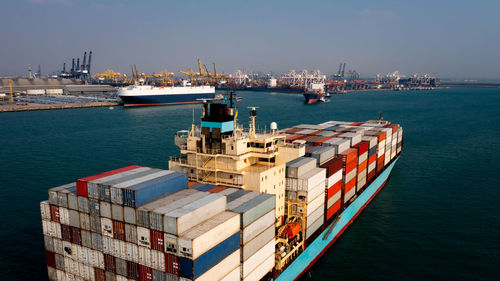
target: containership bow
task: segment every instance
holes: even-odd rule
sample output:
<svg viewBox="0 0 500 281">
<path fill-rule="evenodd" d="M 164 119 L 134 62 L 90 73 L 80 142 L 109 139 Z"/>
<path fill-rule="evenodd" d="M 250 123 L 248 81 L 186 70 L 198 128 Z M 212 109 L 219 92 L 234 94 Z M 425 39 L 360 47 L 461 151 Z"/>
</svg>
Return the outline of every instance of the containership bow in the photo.
<svg viewBox="0 0 500 281">
<path fill-rule="evenodd" d="M 385 184 L 401 152 L 404 132 L 400 126 L 386 121 L 348 122 L 330 121 L 315 125 L 304 124 L 281 130 L 274 121 L 269 132 L 258 132 L 255 127 L 256 109 L 251 110 L 250 125 L 247 131 L 237 122 L 235 108 L 223 103 L 205 103 L 200 127 L 193 124 L 190 130 L 179 131 L 174 138 L 182 156 L 170 158 L 170 171 L 134 165 L 79 179 L 73 183 L 49 189 L 49 200 L 40 203 L 49 280 L 278 280 L 294 280 L 307 271 L 345 230 Z"/>
</svg>

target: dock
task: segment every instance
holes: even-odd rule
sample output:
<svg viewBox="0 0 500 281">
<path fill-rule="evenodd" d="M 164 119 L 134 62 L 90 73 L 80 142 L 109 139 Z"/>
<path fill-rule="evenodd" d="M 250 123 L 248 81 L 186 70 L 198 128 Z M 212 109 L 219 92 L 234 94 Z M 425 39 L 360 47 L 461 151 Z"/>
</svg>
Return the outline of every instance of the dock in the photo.
<svg viewBox="0 0 500 281">
<path fill-rule="evenodd" d="M 12 104 L 9 103 L 5 104 L 0 104 L 0 112 L 10 112 L 29 111 L 46 110 L 69 109 L 83 108 L 98 107 L 104 107 L 117 106 L 122 104 L 118 102 L 90 102 L 88 103 L 77 103 L 55 104 L 36 104 L 32 103 L 28 104 L 20 104 L 16 103 Z"/>
</svg>

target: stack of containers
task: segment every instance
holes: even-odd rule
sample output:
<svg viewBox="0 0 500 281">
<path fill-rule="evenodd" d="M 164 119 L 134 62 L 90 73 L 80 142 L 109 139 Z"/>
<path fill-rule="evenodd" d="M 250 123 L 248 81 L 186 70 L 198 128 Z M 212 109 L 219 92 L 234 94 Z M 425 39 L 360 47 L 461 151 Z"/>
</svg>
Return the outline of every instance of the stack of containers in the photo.
<svg viewBox="0 0 500 281">
<path fill-rule="evenodd" d="M 357 156 L 358 158 L 357 171 L 358 169 L 357 176 L 356 193 L 359 193 L 366 184 L 367 180 L 368 162 L 368 151 L 369 143 L 367 142 L 362 141 L 352 147 L 356 149 L 357 149 L 358 154 Z"/>
<path fill-rule="evenodd" d="M 206 191 L 214 193 L 227 195 L 227 210 L 239 214 L 240 236 L 241 238 L 239 242 L 240 248 L 240 262 L 238 268 L 231 271 L 231 274 L 237 274 L 237 278 L 244 280 L 259 280 L 274 268 L 275 244 L 275 199 L 274 195 L 248 191 L 220 186 L 218 186 Z M 201 187 L 193 187 L 199 189 Z"/>
<path fill-rule="evenodd" d="M 325 199 L 324 195 L 326 174 L 326 169 L 316 167 L 316 158 L 301 157 L 288 163 L 286 169 L 287 181 L 286 189 L 287 193 L 286 195 L 289 201 L 301 203 L 296 208 L 291 210 L 293 214 L 301 215 L 305 217 L 305 225 L 306 239 L 312 236 L 322 225 L 324 221 Z"/>
<path fill-rule="evenodd" d="M 401 151 L 402 147 L 403 135 L 403 130 L 401 126 L 398 130 L 398 134 L 397 143 L 396 152 L 398 155 Z"/>
<path fill-rule="evenodd" d="M 399 125 L 395 124 L 390 124 L 385 126 L 388 128 L 391 128 L 392 130 L 392 134 L 391 151 L 391 160 L 396 156 L 397 152 L 397 146 L 399 135 Z"/>
<path fill-rule="evenodd" d="M 317 161 L 317 166 L 319 166 L 324 163 L 332 159 L 336 154 L 336 149 L 333 147 L 328 147 L 316 146 L 306 152 L 306 156 L 308 157 L 315 158 Z"/>
<path fill-rule="evenodd" d="M 376 172 L 377 149 L 378 142 L 378 138 L 374 136 L 370 136 L 366 135 L 362 138 L 363 141 L 368 142 L 368 160 L 367 181 L 369 182 L 375 176 Z"/>
<path fill-rule="evenodd" d="M 49 190 L 50 201 L 41 202 L 42 223 L 44 231 L 49 280 L 166 280 L 164 256 L 162 239 L 156 237 L 150 229 L 138 230 L 136 212 L 140 206 L 157 199 L 184 189 L 187 185 L 187 178 L 182 174 L 139 166 L 131 166 L 78 180 L 76 184 L 71 184 Z M 143 248 L 143 243 L 149 244 Z"/>
<path fill-rule="evenodd" d="M 380 131 L 385 133 L 386 137 L 385 148 L 384 166 L 385 166 L 390 162 L 391 158 L 392 139 L 392 128 L 380 128 Z"/>
<path fill-rule="evenodd" d="M 343 202 L 344 204 L 348 202 L 351 198 L 353 198 L 356 193 L 357 168 L 358 159 L 357 155 L 358 153 L 357 149 L 351 148 L 344 151 L 339 154 L 342 160 L 343 166 L 343 187 L 342 185 Z"/>
<path fill-rule="evenodd" d="M 325 163 L 319 166 L 326 169 L 325 192 L 325 200 L 326 204 L 325 213 L 325 220 L 329 220 L 331 218 L 341 209 L 342 203 L 341 199 L 342 197 L 342 190 L 341 192 L 342 184 L 343 166 L 342 157 L 338 156 Z"/>
<path fill-rule="evenodd" d="M 378 131 L 374 129 L 375 130 L 365 131 L 365 135 L 367 135 L 377 137 L 378 142 L 377 145 L 377 149 L 376 156 L 377 154 L 376 167 L 376 171 L 377 173 L 381 171 L 384 167 L 385 157 L 385 152 L 386 136 L 385 132 Z"/>
</svg>

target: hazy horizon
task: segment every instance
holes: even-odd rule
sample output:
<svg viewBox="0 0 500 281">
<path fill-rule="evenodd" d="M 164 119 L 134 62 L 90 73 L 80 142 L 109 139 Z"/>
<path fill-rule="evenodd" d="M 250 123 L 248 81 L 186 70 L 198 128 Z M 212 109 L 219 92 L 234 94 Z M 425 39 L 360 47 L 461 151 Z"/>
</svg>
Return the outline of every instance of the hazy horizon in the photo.
<svg viewBox="0 0 500 281">
<path fill-rule="evenodd" d="M 214 61 L 219 72 L 233 73 L 238 70 L 284 73 L 291 69 L 298 71 L 319 69 L 326 74 L 335 73 L 341 61 L 347 63 L 346 71 L 354 69 L 364 77 L 372 77 L 379 72 L 385 74 L 398 70 L 403 74 L 430 74 L 452 79 L 500 79 L 500 20 L 497 15 L 500 2 L 490 1 L 420 1 L 416 2 L 386 1 L 366 1 L 334 3 L 319 1 L 272 1 L 249 1 L 179 2 L 149 1 L 145 4 L 133 1 L 30 0 L 16 1 L 8 0 L 2 5 L 5 12 L 0 18 L 2 43 L 0 47 L 0 76 L 26 75 L 29 64 L 35 72 L 40 63 L 43 75 L 62 69 L 63 63 L 70 69 L 72 57 L 82 59 L 84 51 L 93 51 L 91 74 L 111 69 L 130 74 L 130 64 L 136 64 L 141 73 L 159 72 L 164 68 L 177 74 L 179 69 L 197 68 L 197 57 L 211 69 Z"/>
</svg>

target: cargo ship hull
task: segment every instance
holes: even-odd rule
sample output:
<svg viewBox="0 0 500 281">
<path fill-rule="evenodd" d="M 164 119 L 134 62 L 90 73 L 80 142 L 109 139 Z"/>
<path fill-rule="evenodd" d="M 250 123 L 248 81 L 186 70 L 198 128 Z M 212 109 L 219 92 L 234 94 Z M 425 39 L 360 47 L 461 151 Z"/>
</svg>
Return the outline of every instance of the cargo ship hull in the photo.
<svg viewBox="0 0 500 281">
<path fill-rule="evenodd" d="M 324 98 L 322 94 L 314 93 L 304 93 L 305 101 L 306 104 L 310 104 L 315 103 L 322 101 L 323 101 Z"/>
<path fill-rule="evenodd" d="M 215 88 L 207 86 L 187 87 L 163 87 L 139 86 L 133 85 L 119 90 L 118 95 L 121 99 L 125 107 L 138 106 L 163 105 L 185 104 L 194 103 L 201 103 L 205 100 L 210 99 L 214 99 L 215 95 Z"/>
<path fill-rule="evenodd" d="M 277 281 L 292 280 L 296 280 L 310 268 L 327 250 L 340 236 L 379 192 L 383 187 L 387 181 L 394 166 L 399 157 L 396 157 L 374 181 L 338 216 L 337 220 L 328 225 L 307 247 L 275 280 Z"/>
</svg>

